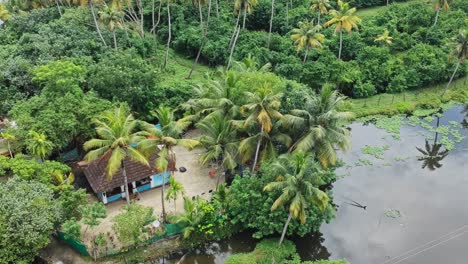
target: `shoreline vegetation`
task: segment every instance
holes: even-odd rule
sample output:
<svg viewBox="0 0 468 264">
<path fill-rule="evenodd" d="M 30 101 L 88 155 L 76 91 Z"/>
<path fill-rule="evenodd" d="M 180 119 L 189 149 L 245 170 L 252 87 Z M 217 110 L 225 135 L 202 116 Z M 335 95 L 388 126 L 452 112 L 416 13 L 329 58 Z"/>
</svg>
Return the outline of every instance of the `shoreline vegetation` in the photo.
<svg viewBox="0 0 468 264">
<path fill-rule="evenodd" d="M 232 3 L 215 0 L 184 2 L 174 0 L 136 1 L 107 0 L 53 1 L 10 1 L 0 4 L 0 92 L 1 150 L 7 154 L 0 157 L 0 243 L 0 263 L 28 263 L 49 243 L 51 234 L 57 230 L 83 245 L 88 256 L 82 259 L 99 263 L 138 263 L 153 260 L 178 251 L 190 250 L 202 244 L 224 239 L 247 230 L 259 241 L 253 252 L 234 254 L 227 259 L 227 264 L 253 264 L 269 262 L 295 264 L 346 264 L 340 260 L 301 261 L 293 242 L 286 239 L 319 231 L 322 223 L 333 221 L 337 209 L 333 199 L 333 183 L 338 179 L 334 169 L 341 164 L 336 152 L 351 147 L 351 133 L 344 125 L 357 119 L 375 116 L 399 116 L 386 129 L 397 131 L 404 115 L 418 111 L 429 114 L 449 103 L 468 103 L 466 55 L 466 7 L 462 4 L 436 0 L 434 7 L 425 0 L 402 0 L 383 7 L 383 0 L 314 0 L 310 1 L 236 0 Z M 184 184 L 176 181 L 176 159 L 188 159 L 173 149 L 177 147 L 204 149 L 196 158 L 198 166 L 207 169 L 217 186 L 195 195 L 186 193 Z M 161 205 L 161 210 L 130 200 L 138 185 L 152 180 L 151 175 L 129 181 L 130 161 L 170 176 L 168 187 L 163 176 L 160 195 L 150 203 Z M 89 193 L 89 183 L 76 175 L 63 157 L 65 152 L 76 154 L 73 162 L 105 161 L 105 172 L 98 175 L 118 184 Z M 126 198 L 127 204 L 108 214 L 107 193 Z M 463 138 L 452 129 L 440 127 L 447 148 Z M 388 147 L 367 146 L 362 152 L 380 159 Z M 152 242 L 171 228 L 169 224 L 180 225 L 179 235 Z M 185 137 L 195 127 L 200 134 L 195 139 Z M 414 125 L 429 126 L 415 115 Z M 268 239 L 273 233 L 282 238 Z M 108 248 L 117 255 L 107 256 Z M 176 213 L 177 200 L 182 211 Z M 449 132 L 456 139 L 448 141 Z"/>
</svg>

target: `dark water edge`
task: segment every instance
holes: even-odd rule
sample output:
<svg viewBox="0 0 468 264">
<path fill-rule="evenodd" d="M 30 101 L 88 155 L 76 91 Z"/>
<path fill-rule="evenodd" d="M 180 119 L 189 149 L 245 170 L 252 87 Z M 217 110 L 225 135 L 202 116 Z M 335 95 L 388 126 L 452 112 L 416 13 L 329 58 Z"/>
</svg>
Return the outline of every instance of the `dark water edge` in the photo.
<svg viewBox="0 0 468 264">
<path fill-rule="evenodd" d="M 424 155 L 416 148 L 426 149 L 426 137 L 432 137 L 428 141 L 430 149 L 442 139 L 441 135 L 430 135 L 429 131 L 419 126 L 402 125 L 400 133 L 401 139 L 395 139 L 387 132 L 371 124 L 353 123 L 350 127 L 352 131 L 352 146 L 350 151 L 340 154 L 340 158 L 348 165 L 337 170 L 337 174 L 344 176 L 334 184 L 333 193 L 338 208 L 335 219 L 328 224 L 322 224 L 321 233 L 307 235 L 303 237 L 287 237 L 296 244 L 298 252 L 303 260 L 331 259 L 347 259 L 350 263 L 365 264 L 438 264 L 442 263 L 459 264 L 468 264 L 468 226 L 463 230 L 464 225 L 468 225 L 468 151 L 467 106 L 458 105 L 444 112 L 440 119 L 435 118 L 430 122 L 430 126 L 453 126 L 459 124 L 458 132 L 466 138 L 455 145 L 455 149 L 448 151 L 432 170 L 427 165 L 422 169 L 425 161 L 420 159 Z M 152 263 L 177 263 L 185 253 L 183 264 L 217 264 L 223 263 L 227 257 L 233 254 L 252 251 L 258 241 L 252 238 L 250 232 L 244 232 L 225 240 L 210 243 L 190 252 L 179 252 Z M 376 147 L 389 146 L 380 158 L 362 153 L 361 149 L 367 145 Z M 350 199 L 368 206 L 366 210 L 348 205 Z M 362 159 L 373 164 L 362 164 Z M 438 153 L 443 153 L 445 149 L 441 147 Z"/>
</svg>

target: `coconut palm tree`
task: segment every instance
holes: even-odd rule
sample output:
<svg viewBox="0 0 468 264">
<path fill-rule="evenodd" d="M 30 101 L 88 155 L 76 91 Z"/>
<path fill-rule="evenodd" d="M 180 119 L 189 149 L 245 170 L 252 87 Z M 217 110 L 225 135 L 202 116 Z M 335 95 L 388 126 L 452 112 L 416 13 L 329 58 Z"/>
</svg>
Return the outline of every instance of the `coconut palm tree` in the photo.
<svg viewBox="0 0 468 264">
<path fill-rule="evenodd" d="M 295 132 L 297 139 L 291 148 L 292 151 L 307 152 L 313 152 L 324 168 L 336 164 L 336 156 L 335 147 L 345 150 L 349 147 L 350 141 L 350 132 L 342 125 L 353 118 L 354 114 L 350 112 L 341 112 L 336 109 L 343 101 L 346 97 L 340 95 L 329 86 L 325 86 L 319 95 L 315 96 L 307 96 L 304 109 L 296 109 L 291 111 L 292 114 L 284 115 L 282 122 L 285 127 L 292 129 L 293 133 Z"/>
<path fill-rule="evenodd" d="M 138 120 L 135 120 L 126 107 L 120 106 L 114 109 L 106 111 L 99 116 L 94 122 L 96 126 L 96 132 L 99 138 L 94 138 L 84 143 L 84 150 L 89 151 L 85 156 L 85 160 L 89 161 L 98 160 L 107 160 L 106 172 L 107 178 L 110 182 L 117 171 L 121 170 L 124 178 L 124 184 L 127 203 L 130 204 L 130 200 L 128 188 L 128 182 L 126 168 L 126 158 L 140 163 L 149 166 L 147 158 L 136 148 L 131 146 L 141 141 L 144 137 L 140 135 L 140 131 L 137 131 Z"/>
<path fill-rule="evenodd" d="M 201 55 L 201 53 L 206 41 L 206 37 L 208 32 L 211 13 L 211 0 L 208 0 L 208 9 L 206 23 L 204 26 L 202 15 L 201 3 L 207 4 L 204 1 L 206 0 L 197 0 L 198 3 L 200 15 L 200 22 L 202 35 L 200 47 L 197 53 L 194 63 L 193 63 L 190 71 L 186 79 L 190 79 L 193 72 L 198 62 Z"/>
<path fill-rule="evenodd" d="M 171 177 L 169 180 L 170 187 L 168 188 L 166 196 L 166 200 L 173 200 L 174 202 L 174 211 L 176 211 L 176 201 L 179 195 L 183 195 L 182 196 L 185 194 L 185 190 L 183 186 L 180 182 L 176 181 L 175 178 Z"/>
<path fill-rule="evenodd" d="M 236 135 L 236 131 L 227 117 L 222 115 L 219 111 L 209 117 L 204 119 L 195 125 L 201 130 L 203 135 L 199 138 L 200 143 L 207 151 L 201 155 L 200 162 L 205 165 L 214 162 L 218 173 L 216 189 L 218 189 L 220 175 L 227 170 L 232 171 L 237 165 L 236 161 L 237 153 L 237 146 L 238 144 Z"/>
<path fill-rule="evenodd" d="M 75 180 L 75 175 L 71 172 L 67 175 L 60 171 L 54 171 L 52 174 L 52 180 L 55 187 L 54 189 L 57 191 L 60 191 L 66 188 L 69 188 L 69 186 L 73 186 L 72 185 Z"/>
<path fill-rule="evenodd" d="M 303 63 L 305 63 L 307 59 L 308 53 L 310 48 L 322 48 L 322 43 L 324 42 L 325 38 L 323 34 L 319 33 L 322 27 L 319 25 L 314 26 L 313 21 L 309 22 L 308 20 L 304 22 L 299 22 L 299 28 L 293 29 L 291 37 L 294 41 L 294 44 L 297 48 L 298 52 L 305 49 L 305 53 Z"/>
<path fill-rule="evenodd" d="M 264 187 L 264 191 L 270 192 L 275 191 L 281 192 L 280 196 L 276 199 L 271 208 L 272 212 L 273 211 L 287 204 L 289 213 L 283 229 L 279 244 L 281 245 L 284 239 L 289 224 L 292 218 L 298 219 L 304 224 L 306 220 L 306 208 L 312 205 L 318 206 L 323 211 L 328 205 L 329 199 L 326 193 L 318 189 L 321 176 L 321 172 L 318 166 L 314 161 L 312 155 L 308 155 L 304 153 L 296 153 L 294 154 L 285 154 L 279 157 L 277 161 L 273 164 L 274 171 L 276 172 L 277 180 L 269 183 Z"/>
<path fill-rule="evenodd" d="M 183 237 L 186 238 L 190 237 L 190 236 L 196 229 L 201 220 L 200 214 L 198 213 L 197 206 L 199 202 L 199 198 L 198 197 L 194 200 L 191 199 L 187 197 L 184 197 L 184 213 L 177 221 L 177 223 L 182 223 L 186 226 L 185 227 L 182 233 Z"/>
<path fill-rule="evenodd" d="M 115 35 L 116 28 L 122 28 L 123 12 L 117 10 L 111 7 L 106 6 L 104 9 L 98 12 L 100 22 L 104 25 L 108 27 L 106 28 L 112 33 L 113 37 L 114 45 L 114 49 L 117 49 L 117 45 L 116 34 Z"/>
<path fill-rule="evenodd" d="M 391 45 L 393 40 L 393 37 L 389 36 L 389 32 L 386 28 L 385 31 L 375 39 L 374 38 L 374 42 L 382 43 L 384 45 Z"/>
<path fill-rule="evenodd" d="M 321 14 L 328 14 L 328 11 L 331 6 L 329 0 L 312 0 L 310 10 L 313 12 L 317 11 L 318 15 L 318 18 L 317 25 L 320 25 L 320 20 Z"/>
<path fill-rule="evenodd" d="M 165 199 L 165 178 L 169 171 L 173 172 L 175 168 L 176 156 L 173 150 L 174 146 L 180 146 L 188 148 L 190 150 L 198 146 L 199 142 L 197 140 L 189 139 L 181 139 L 180 135 L 191 123 L 183 119 L 176 121 L 174 117 L 174 111 L 168 107 L 161 106 L 153 113 L 159 121 L 162 128 L 161 130 L 150 124 L 146 123 L 141 123 L 144 130 L 141 134 L 147 138 L 141 140 L 137 146 L 138 149 L 148 157 L 156 153 L 158 156 L 155 161 L 155 166 L 159 172 L 164 172 L 162 179 L 161 198 L 163 222 L 166 222 L 166 215 L 164 197 Z"/>
<path fill-rule="evenodd" d="M 247 14 L 247 13 L 250 14 L 253 12 L 253 8 L 257 6 L 258 2 L 258 0 L 234 0 L 234 10 L 235 14 L 239 14 L 241 11 L 243 14 L 243 20 L 242 29 L 245 29 L 245 25 Z"/>
<path fill-rule="evenodd" d="M 457 37 L 455 39 L 454 44 L 455 48 L 452 52 L 452 57 L 456 57 L 457 59 L 457 63 L 454 71 L 444 91 L 441 96 L 444 96 L 448 89 L 456 74 L 458 70 L 460 65 L 464 62 L 464 60 L 468 58 L 468 40 L 466 34 L 466 30 L 460 30 Z"/>
<path fill-rule="evenodd" d="M 16 136 L 10 133 L 6 132 L 1 132 L 0 134 L 0 138 L 2 138 L 5 142 L 6 140 L 8 150 L 9 152 L 10 157 L 13 158 L 13 154 L 11 149 L 11 145 L 15 140 L 16 142 Z"/>
<path fill-rule="evenodd" d="M 335 28 L 334 32 L 340 34 L 339 51 L 338 58 L 341 59 L 342 43 L 342 37 L 343 29 L 350 33 L 354 27 L 354 29 L 358 29 L 358 25 L 356 25 L 362 21 L 355 13 L 357 8 L 350 8 L 349 3 L 338 0 L 338 10 L 332 10 L 329 12 L 332 17 L 332 19 L 326 22 L 323 26 L 327 27 L 335 24 Z"/>
<path fill-rule="evenodd" d="M 105 4 L 105 1 L 101 0 L 67 0 L 66 2 L 70 5 L 76 5 L 84 7 L 88 6 L 90 10 L 96 30 L 102 43 L 107 47 L 107 44 L 104 39 L 101 32 L 96 14 L 95 7 L 97 6 L 101 6 Z"/>
<path fill-rule="evenodd" d="M 269 31 L 267 43 L 267 47 L 269 48 L 270 46 L 272 30 L 274 14 L 275 12 L 274 6 L 275 4 L 275 0 L 271 0 L 271 14 L 270 18 Z"/>
<path fill-rule="evenodd" d="M 27 141 L 27 148 L 30 153 L 41 160 L 42 163 L 45 159 L 45 157 L 49 155 L 53 148 L 53 143 L 47 140 L 47 138 L 45 134 L 36 132 L 32 130 L 28 132 L 30 137 Z"/>
<path fill-rule="evenodd" d="M 444 9 L 445 11 L 449 10 L 450 6 L 450 4 L 454 1 L 452 0 L 435 0 L 434 3 L 434 9 L 436 13 L 435 21 L 434 22 L 433 27 L 435 27 L 438 21 L 439 14 L 441 9 Z"/>
<path fill-rule="evenodd" d="M 271 132 L 276 121 L 282 118 L 282 114 L 278 111 L 280 107 L 282 94 L 273 94 L 270 86 L 265 84 L 264 86 L 259 88 L 256 93 L 249 92 L 245 92 L 245 98 L 247 99 L 247 103 L 241 107 L 241 113 L 248 115 L 243 122 L 243 128 L 255 127 L 260 132 L 253 137 L 258 139 L 257 140 L 252 171 L 255 171 L 260 151 L 262 140 L 265 137 Z M 243 140 L 240 146 L 243 151 L 242 152 L 250 154 L 250 144 L 253 138 L 251 137 Z M 252 155 L 246 155 L 247 157 Z"/>
</svg>

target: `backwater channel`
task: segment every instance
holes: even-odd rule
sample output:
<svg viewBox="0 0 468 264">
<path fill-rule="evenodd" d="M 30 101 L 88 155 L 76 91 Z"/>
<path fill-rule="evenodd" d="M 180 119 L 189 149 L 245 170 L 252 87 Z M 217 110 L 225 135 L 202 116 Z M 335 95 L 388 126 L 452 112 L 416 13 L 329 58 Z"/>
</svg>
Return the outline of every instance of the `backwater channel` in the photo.
<svg viewBox="0 0 468 264">
<path fill-rule="evenodd" d="M 337 206 L 336 218 L 328 224 L 323 224 L 319 234 L 313 234 L 300 238 L 287 238 L 294 241 L 303 260 L 329 259 L 345 259 L 354 264 L 439 264 L 443 263 L 458 264 L 468 264 L 468 139 L 468 106 L 455 105 L 451 107 L 441 114 L 425 118 L 400 118 L 401 126 L 395 118 L 382 121 L 376 125 L 371 122 L 355 122 L 349 126 L 352 132 L 352 146 L 348 152 L 340 153 L 340 157 L 347 164 L 337 170 L 339 177 L 333 188 L 334 201 Z M 223 241 L 211 243 L 199 249 L 189 252 L 181 264 L 222 264 L 228 256 L 236 253 L 253 251 L 257 241 L 246 232 Z M 185 252 L 180 252 L 154 262 L 156 263 L 177 263 Z M 356 202 L 365 206 L 365 209 L 351 205 Z"/>
</svg>

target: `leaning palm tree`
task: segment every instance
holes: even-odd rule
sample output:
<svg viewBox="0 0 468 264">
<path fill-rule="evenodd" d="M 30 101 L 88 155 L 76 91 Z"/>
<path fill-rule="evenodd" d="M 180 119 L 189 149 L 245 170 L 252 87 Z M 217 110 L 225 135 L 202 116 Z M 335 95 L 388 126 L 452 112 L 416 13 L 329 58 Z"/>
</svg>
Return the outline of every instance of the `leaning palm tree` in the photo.
<svg viewBox="0 0 468 264">
<path fill-rule="evenodd" d="M 294 44 L 297 48 L 298 52 L 305 49 L 305 53 L 303 63 L 305 63 L 307 59 L 308 53 L 310 48 L 322 48 L 322 45 L 325 40 L 324 34 L 319 33 L 322 27 L 319 25 L 314 26 L 313 20 L 312 22 L 307 21 L 305 22 L 299 22 L 299 28 L 293 29 L 291 37 L 294 41 Z"/>
<path fill-rule="evenodd" d="M 316 157 L 324 167 L 336 164 L 336 156 L 335 147 L 345 150 L 349 147 L 350 141 L 350 132 L 342 126 L 354 117 L 354 114 L 350 112 L 341 112 L 336 109 L 343 101 L 346 97 L 340 95 L 329 86 L 325 86 L 319 95 L 315 96 L 307 96 L 304 109 L 296 109 L 291 111 L 291 114 L 285 115 L 282 121 L 284 126 L 291 129 L 296 134 L 297 138 L 290 151 L 311 152 L 315 153 Z"/>
<path fill-rule="evenodd" d="M 331 6 L 329 0 L 312 0 L 310 10 L 313 12 L 317 11 L 318 15 L 318 18 L 317 25 L 320 25 L 320 20 L 321 14 L 328 14 L 329 10 L 329 9 Z"/>
<path fill-rule="evenodd" d="M 338 58 L 341 59 L 342 43 L 342 37 L 343 29 L 350 33 L 354 27 L 354 29 L 358 29 L 358 25 L 356 25 L 362 21 L 356 14 L 356 8 L 350 8 L 349 3 L 338 0 L 338 10 L 332 10 L 329 12 L 332 17 L 332 19 L 325 23 L 324 26 L 327 27 L 335 24 L 335 28 L 334 32 L 340 34 L 340 40 Z"/>
<path fill-rule="evenodd" d="M 272 30 L 273 24 L 273 20 L 275 11 L 274 7 L 275 3 L 275 0 L 271 0 L 271 12 L 269 28 L 269 32 L 267 42 L 267 47 L 269 48 L 270 46 Z"/>
<path fill-rule="evenodd" d="M 10 133 L 6 132 L 1 132 L 0 134 L 0 138 L 2 138 L 5 142 L 6 140 L 8 150 L 9 152 L 10 157 L 13 158 L 13 154 L 11 149 L 11 145 L 15 140 L 16 142 L 16 136 Z"/>
<path fill-rule="evenodd" d="M 53 148 L 53 143 L 47 140 L 47 138 L 45 134 L 30 130 L 29 133 L 30 138 L 27 141 L 27 148 L 30 153 L 41 160 L 42 163 L 45 159 L 45 157 L 49 155 Z"/>
<path fill-rule="evenodd" d="M 145 165 L 149 166 L 148 160 L 140 151 L 131 145 L 140 142 L 143 138 L 137 130 L 138 120 L 135 120 L 126 107 L 120 106 L 121 107 L 106 111 L 93 121 L 96 125 L 96 132 L 99 138 L 92 139 L 84 143 L 84 149 L 89 152 L 85 155 L 85 160 L 90 161 L 99 160 L 107 160 L 106 172 L 107 178 L 110 182 L 114 175 L 121 169 L 124 179 L 124 184 L 127 203 L 130 204 L 130 200 L 128 188 L 128 181 L 125 161 L 127 158 Z"/>
<path fill-rule="evenodd" d="M 245 28 L 247 13 L 250 14 L 253 12 L 253 8 L 257 6 L 258 2 L 257 0 L 235 0 L 234 3 L 234 10 L 235 14 L 240 14 L 241 11 L 243 14 L 243 20 L 242 29 L 246 29 Z"/>
<path fill-rule="evenodd" d="M 196 125 L 201 131 L 202 135 L 199 140 L 201 145 L 207 150 L 201 155 L 200 160 L 203 165 L 213 162 L 216 164 L 218 174 L 216 186 L 218 190 L 219 180 L 222 171 L 223 173 L 227 170 L 232 171 L 237 165 L 236 161 L 237 153 L 237 141 L 236 132 L 228 118 L 219 112 L 217 112 L 209 118 L 205 118 Z"/>
<path fill-rule="evenodd" d="M 145 130 L 140 134 L 146 137 L 145 139 L 141 140 L 137 146 L 138 149 L 148 157 L 157 153 L 158 156 L 155 160 L 155 166 L 159 172 L 164 172 L 162 179 L 161 195 L 162 213 L 163 222 L 166 222 L 166 215 L 164 197 L 165 199 L 165 178 L 167 174 L 175 169 L 176 156 L 173 150 L 174 146 L 182 146 L 191 150 L 200 144 L 197 140 L 189 139 L 183 139 L 179 138 L 181 133 L 187 128 L 190 123 L 185 120 L 181 120 L 175 121 L 172 109 L 162 106 L 154 112 L 160 123 L 162 130 L 148 123 L 143 123 L 142 126 Z"/>
<path fill-rule="evenodd" d="M 435 0 L 434 3 L 434 9 L 436 13 L 435 21 L 434 22 L 433 27 L 435 27 L 438 21 L 439 14 L 441 9 L 444 9 L 445 11 L 449 10 L 450 6 L 450 4 L 454 1 L 452 0 Z"/>
<path fill-rule="evenodd" d="M 64 2 L 66 2 L 70 5 L 77 5 L 83 7 L 84 7 L 88 6 L 90 10 L 96 30 L 100 39 L 103 44 L 107 47 L 107 44 L 102 35 L 99 25 L 96 13 L 95 8 L 101 6 L 105 4 L 105 0 L 68 0 Z"/>
<path fill-rule="evenodd" d="M 123 12 L 110 7 L 105 7 L 104 9 L 98 12 L 100 22 L 107 27 L 107 29 L 113 34 L 114 49 L 117 49 L 117 43 L 116 34 L 115 32 L 117 28 L 122 28 Z"/>
<path fill-rule="evenodd" d="M 457 37 L 454 42 L 455 47 L 453 51 L 451 56 L 457 58 L 457 63 L 454 71 L 448 83 L 447 84 L 445 89 L 441 96 L 443 97 L 447 91 L 457 72 L 459 67 L 464 61 L 464 60 L 468 58 L 468 40 L 466 34 L 466 30 L 460 30 Z"/>
<path fill-rule="evenodd" d="M 305 223 L 306 217 L 306 209 L 311 205 L 317 206 L 323 211 L 328 205 L 329 199 L 327 194 L 318 188 L 321 180 L 321 172 L 318 165 L 314 161 L 312 155 L 308 155 L 304 153 L 297 153 L 293 154 L 285 154 L 279 157 L 277 161 L 272 165 L 277 177 L 276 181 L 269 183 L 264 187 L 264 191 L 270 192 L 273 191 L 278 191 L 282 192 L 272 205 L 271 210 L 273 211 L 284 205 L 288 205 L 289 209 L 288 217 L 283 229 L 279 244 L 281 245 L 284 239 L 289 224 L 292 218 L 299 219 L 301 223 Z"/>
<path fill-rule="evenodd" d="M 176 181 L 172 176 L 169 180 L 170 187 L 168 188 L 166 196 L 166 200 L 173 200 L 174 204 L 174 211 L 176 211 L 176 201 L 179 195 L 183 195 L 182 196 L 186 193 L 185 192 L 184 188 L 181 182 Z"/>
<path fill-rule="evenodd" d="M 389 36 L 389 31 L 385 29 L 385 31 L 375 39 L 374 38 L 374 42 L 381 43 L 384 45 L 392 45 L 393 39 L 393 37 Z"/>
<path fill-rule="evenodd" d="M 241 113 L 248 115 L 243 122 L 243 128 L 254 127 L 260 131 L 255 137 L 258 138 L 255 153 L 252 171 L 255 171 L 260 151 L 262 140 L 262 138 L 271 132 L 276 121 L 282 118 L 282 115 L 279 111 L 282 93 L 274 94 L 270 86 L 266 84 L 264 86 L 259 88 L 256 93 L 249 92 L 245 92 L 245 98 L 247 98 L 247 103 L 241 107 Z M 245 142 L 250 142 L 252 138 L 251 137 L 240 144 L 243 146 L 252 145 Z"/>
<path fill-rule="evenodd" d="M 190 79 L 195 67 L 198 63 L 203 48 L 205 44 L 208 31 L 211 14 L 211 0 L 208 0 L 208 7 L 207 18 L 205 23 L 203 23 L 202 6 L 202 5 L 206 4 L 205 0 L 197 0 L 199 8 L 200 16 L 200 21 L 201 31 L 202 33 L 200 46 L 195 59 L 194 63 L 193 63 L 188 75 L 185 79 Z"/>
</svg>

